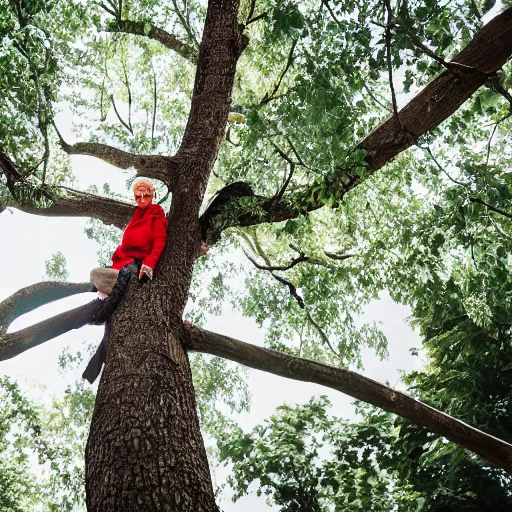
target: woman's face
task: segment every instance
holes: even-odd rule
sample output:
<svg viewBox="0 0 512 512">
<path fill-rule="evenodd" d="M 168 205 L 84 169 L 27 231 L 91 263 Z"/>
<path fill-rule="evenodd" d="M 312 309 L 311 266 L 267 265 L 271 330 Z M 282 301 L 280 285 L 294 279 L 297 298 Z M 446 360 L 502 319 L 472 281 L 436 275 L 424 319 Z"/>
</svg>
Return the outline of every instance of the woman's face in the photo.
<svg viewBox="0 0 512 512">
<path fill-rule="evenodd" d="M 151 192 L 147 187 L 142 186 L 136 188 L 134 192 L 134 197 L 137 205 L 142 209 L 147 208 L 152 202 L 153 196 Z"/>
</svg>

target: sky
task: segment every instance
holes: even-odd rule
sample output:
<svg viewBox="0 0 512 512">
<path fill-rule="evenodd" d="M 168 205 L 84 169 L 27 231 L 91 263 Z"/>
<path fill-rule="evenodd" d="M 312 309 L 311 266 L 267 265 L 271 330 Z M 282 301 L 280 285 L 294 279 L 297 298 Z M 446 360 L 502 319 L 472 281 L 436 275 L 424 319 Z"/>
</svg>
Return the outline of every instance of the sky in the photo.
<svg viewBox="0 0 512 512">
<path fill-rule="evenodd" d="M 0 301 L 25 286 L 41 281 L 45 274 L 45 261 L 59 250 L 66 256 L 70 282 L 87 282 L 90 269 L 97 266 L 97 244 L 84 235 L 86 219 L 76 218 L 53 218 L 34 216 L 12 209 L 0 214 L 0 236 L 3 241 L 9 241 L 9 251 L 3 251 L 0 262 L 5 274 L 0 283 Z M 370 349 L 363 349 L 364 375 L 381 382 L 400 388 L 399 378 L 401 370 L 407 372 L 421 365 L 420 357 L 410 355 L 409 348 L 421 346 L 420 338 L 409 326 L 407 320 L 410 313 L 407 307 L 396 304 L 385 293 L 380 299 L 369 304 L 360 320 L 365 322 L 378 321 L 388 340 L 389 358 L 381 362 Z M 237 416 L 237 420 L 246 432 L 266 419 L 283 403 L 307 403 L 311 397 L 322 394 L 328 396 L 332 403 L 332 414 L 349 419 L 356 418 L 351 398 L 336 391 L 317 385 L 294 381 L 248 368 L 248 382 L 252 397 L 251 411 Z M 18 380 L 28 387 L 33 383 L 46 389 L 40 396 L 49 398 L 54 394 L 61 394 L 71 379 L 79 379 L 82 369 L 76 375 L 66 378 L 58 371 L 57 358 L 64 348 L 79 349 L 87 343 L 98 343 L 102 336 L 102 327 L 86 326 L 78 330 L 72 331 L 0 364 L 0 372 Z M 93 184 L 100 185 L 107 181 L 114 190 L 123 190 L 124 183 L 129 174 L 89 157 L 73 157 L 73 168 L 81 189 Z M 204 328 L 258 345 L 262 345 L 265 331 L 254 322 L 225 307 L 222 317 L 209 317 Z M 90 293 L 66 298 L 44 306 L 16 320 L 10 328 L 12 332 L 94 299 L 94 294 Z M 265 503 L 265 499 L 253 493 L 233 504 L 226 495 L 219 504 L 225 512 L 263 512 L 274 510 Z M 221 467 L 214 473 L 219 484 L 229 474 L 229 467 Z"/>
</svg>

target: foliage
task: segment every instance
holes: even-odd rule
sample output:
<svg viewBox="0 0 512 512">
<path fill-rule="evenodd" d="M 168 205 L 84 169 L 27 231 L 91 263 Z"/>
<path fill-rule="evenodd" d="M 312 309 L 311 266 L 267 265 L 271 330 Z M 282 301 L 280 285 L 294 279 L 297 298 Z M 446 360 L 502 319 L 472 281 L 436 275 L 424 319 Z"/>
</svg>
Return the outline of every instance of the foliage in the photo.
<svg viewBox="0 0 512 512">
<path fill-rule="evenodd" d="M 386 16 L 381 0 L 322 1 L 261 0 L 252 16 L 265 15 L 250 24 L 251 1 L 242 2 L 239 18 L 251 42 L 240 59 L 228 125 L 209 191 L 241 178 L 266 197 L 308 189 L 325 207 L 279 224 L 228 229 L 220 243 L 195 268 L 188 318 L 201 324 L 207 314 L 221 314 L 226 302 L 267 329 L 266 346 L 335 365 L 362 367 L 361 348 L 370 346 L 381 359 L 387 355 L 386 340 L 377 325 L 359 320 L 367 304 L 386 289 L 396 301 L 409 305 L 425 339 L 428 367 L 405 378 L 412 394 L 504 439 L 510 439 L 510 339 L 512 300 L 510 220 L 471 200 L 475 198 L 506 211 L 511 200 L 510 103 L 494 88 L 483 88 L 452 117 L 376 175 L 368 176 L 363 153 L 352 149 L 391 112 L 385 40 Z M 74 183 L 71 165 L 60 144 L 60 137 L 106 143 L 136 153 L 174 153 L 181 140 L 189 110 L 196 56 L 205 14 L 205 2 L 164 2 L 133 0 L 118 3 L 114 14 L 96 2 L 81 0 L 0 2 L 0 149 L 10 155 L 24 179 L 12 185 L 4 174 L 0 179 L 0 210 L 15 202 L 24 206 L 48 207 Z M 510 498 L 503 488 L 504 476 L 424 431 L 375 410 L 361 409 L 364 422 L 351 424 L 329 417 L 327 401 L 319 399 L 299 408 L 286 407 L 250 435 L 234 428 L 228 415 L 248 409 L 249 397 L 242 371 L 220 359 L 194 356 L 192 366 L 203 430 L 214 437 L 230 432 L 220 456 L 234 463 L 236 493 L 241 496 L 257 478 L 272 501 L 290 512 L 306 506 L 313 510 L 471 509 L 509 506 Z M 21 510 L 38 495 L 57 511 L 78 506 L 82 495 L 80 457 L 93 396 L 78 384 L 48 410 L 24 399 L 14 384 L 3 380 L 2 429 L 9 433 L 1 447 L 0 477 L 10 491 L 0 498 L 6 510 Z M 426 54 L 422 45 L 449 60 L 468 43 L 496 2 L 465 0 L 447 2 L 411 0 L 394 2 L 391 54 L 397 96 L 401 103 L 443 70 L 442 64 Z M 90 220 L 85 234 L 100 244 L 99 263 L 106 266 L 121 233 Z M 364 181 L 345 198 L 328 188 L 329 178 L 341 172 L 353 172 Z M 188 46 L 186 59 L 148 37 L 152 25 L 168 31 Z M 31 475 L 25 447 L 50 467 L 43 485 Z M 45 265 L 50 278 L 66 280 L 65 257 L 59 252 Z M 302 255 L 306 260 L 283 270 L 261 270 L 243 256 L 243 249 L 258 266 L 286 266 Z M 497 77 L 505 89 L 512 84 L 510 62 Z M 134 35 L 121 32 L 122 20 L 144 27 Z M 102 188 L 106 197 L 128 197 L 127 191 Z M 82 354 L 66 355 L 61 361 L 69 365 L 81 362 Z"/>
<path fill-rule="evenodd" d="M 53 254 L 51 258 L 45 261 L 46 276 L 51 280 L 58 281 L 67 281 L 69 274 L 66 268 L 66 259 L 62 252 L 58 251 L 57 253 Z"/>
</svg>

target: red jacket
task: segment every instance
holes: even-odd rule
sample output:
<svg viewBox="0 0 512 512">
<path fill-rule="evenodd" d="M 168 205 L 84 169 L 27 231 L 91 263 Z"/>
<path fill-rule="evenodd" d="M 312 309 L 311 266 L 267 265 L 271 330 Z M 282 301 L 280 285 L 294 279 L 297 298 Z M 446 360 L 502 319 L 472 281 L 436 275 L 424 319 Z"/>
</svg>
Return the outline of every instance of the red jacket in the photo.
<svg viewBox="0 0 512 512">
<path fill-rule="evenodd" d="M 151 204 L 145 209 L 136 207 L 131 220 L 124 231 L 121 244 L 117 248 L 112 257 L 113 264 L 111 268 L 119 270 L 124 266 L 132 262 L 135 258 L 142 259 L 142 263 L 151 268 L 155 267 L 165 247 L 167 236 L 167 228 L 168 222 L 161 206 L 157 204 Z"/>
</svg>

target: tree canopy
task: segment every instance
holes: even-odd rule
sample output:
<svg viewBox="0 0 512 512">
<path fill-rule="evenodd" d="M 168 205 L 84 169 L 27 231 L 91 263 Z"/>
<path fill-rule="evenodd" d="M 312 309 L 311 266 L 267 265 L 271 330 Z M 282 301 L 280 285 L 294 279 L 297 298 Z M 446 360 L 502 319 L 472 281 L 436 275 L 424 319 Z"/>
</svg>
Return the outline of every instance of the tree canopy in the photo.
<svg viewBox="0 0 512 512">
<path fill-rule="evenodd" d="M 34 215 L 89 217 L 86 235 L 102 244 L 99 259 L 104 266 L 131 214 L 128 187 L 136 176 L 150 177 L 157 183 L 158 200 L 169 212 L 169 244 L 159 266 L 153 295 L 146 286 L 141 293 L 156 318 L 152 344 L 133 340 L 121 307 L 93 416 L 87 460 L 88 511 L 107 496 L 122 496 L 96 470 L 112 399 L 118 376 L 142 419 L 146 395 L 129 369 L 144 367 L 159 379 L 147 410 L 162 400 L 187 405 L 162 413 L 161 424 L 171 424 L 176 439 L 149 443 L 148 454 L 165 445 L 169 455 L 163 480 L 172 482 L 173 510 L 215 510 L 206 458 L 170 464 L 179 443 L 197 447 L 196 409 L 201 427 L 219 443 L 217 456 L 234 464 L 232 484 L 239 497 L 255 479 L 282 510 L 392 510 L 461 510 L 507 509 L 510 505 L 509 476 L 512 466 L 510 408 L 512 311 L 510 173 L 512 10 L 506 2 L 410 0 L 236 1 L 70 0 L 56 2 L 0 0 L 0 211 L 13 207 Z M 317 382 L 359 399 L 363 420 L 355 425 L 334 419 L 321 397 L 302 407 L 287 406 L 250 435 L 234 427 L 227 412 L 249 407 L 241 371 L 227 359 L 293 379 Z M 357 321 L 367 304 L 384 291 L 409 308 L 424 340 L 425 368 L 405 376 L 407 396 L 348 370 L 362 368 L 361 348 L 370 346 L 381 359 L 387 356 L 386 340 L 378 325 Z M 12 320 L 44 303 L 91 289 L 89 283 L 66 283 L 65 257 L 59 253 L 45 264 L 50 280 L 21 290 L 0 304 L 0 359 L 7 359 L 90 321 L 91 306 L 83 306 L 18 332 L 7 332 Z M 64 490 L 56 507 L 72 507 L 65 500 L 79 485 L 80 473 L 58 462 L 60 455 L 34 429 L 35 413 L 10 380 L 1 382 L 6 398 L 0 428 L 16 437 L 10 449 L 1 444 L 0 478 L 9 489 L 5 510 L 20 510 L 40 485 L 27 473 L 18 443 L 41 442 L 31 448 L 54 463 Z M 266 328 L 265 349 L 201 329 L 206 314 L 221 314 L 226 303 Z M 95 157 L 126 171 L 126 190 L 113 190 L 106 184 L 79 191 L 72 167 L 75 154 Z M 88 414 L 76 409 L 83 445 L 94 398 L 80 386 Z M 198 494 L 191 501 L 183 487 L 196 466 Z M 170 497 L 150 498 L 149 483 L 138 494 L 155 510 Z M 211 246 L 209 254 L 192 266 L 201 238 Z M 184 331 L 181 320 L 188 297 L 192 305 L 185 316 L 197 326 Z M 125 467 L 145 456 L 127 451 Z M 187 352 L 210 353 L 216 358 L 195 354 L 189 373 Z M 65 437 L 69 424 L 54 427 L 51 420 L 43 420 Z M 128 293 L 126 307 L 136 305 L 136 292 Z M 138 422 L 129 432 L 145 431 Z"/>
</svg>

